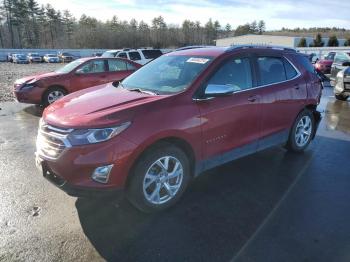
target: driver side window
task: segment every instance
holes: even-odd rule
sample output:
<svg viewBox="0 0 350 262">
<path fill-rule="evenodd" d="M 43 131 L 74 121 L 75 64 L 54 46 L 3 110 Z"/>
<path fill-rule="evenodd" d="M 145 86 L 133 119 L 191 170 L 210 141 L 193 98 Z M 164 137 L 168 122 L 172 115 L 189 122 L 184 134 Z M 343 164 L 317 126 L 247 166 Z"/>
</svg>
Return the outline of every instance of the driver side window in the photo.
<svg viewBox="0 0 350 262">
<path fill-rule="evenodd" d="M 219 69 L 211 78 L 208 82 L 208 85 L 226 85 L 231 86 L 237 91 L 249 89 L 253 87 L 251 67 L 249 58 L 235 58 L 233 59 L 229 59 L 226 63 L 222 65 Z"/>
<path fill-rule="evenodd" d="M 78 69 L 79 73 L 85 74 L 96 73 L 100 73 L 105 72 L 105 64 L 104 60 L 94 60 L 90 62 L 89 62 L 81 67 L 82 68 Z"/>
</svg>

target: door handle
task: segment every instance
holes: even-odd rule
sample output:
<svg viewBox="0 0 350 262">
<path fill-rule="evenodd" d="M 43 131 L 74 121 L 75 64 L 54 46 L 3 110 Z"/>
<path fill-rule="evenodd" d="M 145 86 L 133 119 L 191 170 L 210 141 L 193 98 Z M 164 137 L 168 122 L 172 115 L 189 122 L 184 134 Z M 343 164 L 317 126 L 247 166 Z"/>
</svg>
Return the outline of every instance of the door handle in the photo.
<svg viewBox="0 0 350 262">
<path fill-rule="evenodd" d="M 258 98 L 258 96 L 257 95 L 253 95 L 249 97 L 248 96 L 248 101 L 251 102 L 255 102 Z"/>
</svg>

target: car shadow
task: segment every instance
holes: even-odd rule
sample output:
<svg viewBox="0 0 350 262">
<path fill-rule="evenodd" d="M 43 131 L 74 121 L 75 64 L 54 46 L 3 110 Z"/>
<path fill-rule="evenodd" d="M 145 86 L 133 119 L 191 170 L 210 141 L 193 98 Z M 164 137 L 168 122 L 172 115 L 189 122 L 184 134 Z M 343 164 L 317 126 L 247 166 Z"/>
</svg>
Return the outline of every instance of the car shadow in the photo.
<svg viewBox="0 0 350 262">
<path fill-rule="evenodd" d="M 33 105 L 26 107 L 22 110 L 29 114 L 30 114 L 34 116 L 41 117 L 44 110 L 45 109 L 41 106 L 37 105 Z"/>
<path fill-rule="evenodd" d="M 178 204 L 168 210 L 155 214 L 145 214 L 138 211 L 124 199 L 116 203 L 84 199 L 76 200 L 76 206 L 83 231 L 92 244 L 102 257 L 108 261 L 227 261 L 231 259 L 254 233 L 280 200 L 297 177 L 304 172 L 312 157 L 312 149 L 300 155 L 288 153 L 282 148 L 274 148 L 241 159 L 211 170 L 203 174 L 193 182 Z"/>
</svg>

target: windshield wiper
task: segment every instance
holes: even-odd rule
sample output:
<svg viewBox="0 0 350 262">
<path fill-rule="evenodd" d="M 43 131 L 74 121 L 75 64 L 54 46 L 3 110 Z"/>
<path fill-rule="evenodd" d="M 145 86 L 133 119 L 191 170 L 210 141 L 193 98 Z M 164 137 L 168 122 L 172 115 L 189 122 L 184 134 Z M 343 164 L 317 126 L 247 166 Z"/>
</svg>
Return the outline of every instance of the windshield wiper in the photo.
<svg viewBox="0 0 350 262">
<path fill-rule="evenodd" d="M 126 90 L 133 91 L 143 93 L 149 94 L 152 95 L 158 95 L 157 93 L 147 90 L 146 90 L 139 88 L 131 88 L 133 89 L 128 89 Z"/>
</svg>

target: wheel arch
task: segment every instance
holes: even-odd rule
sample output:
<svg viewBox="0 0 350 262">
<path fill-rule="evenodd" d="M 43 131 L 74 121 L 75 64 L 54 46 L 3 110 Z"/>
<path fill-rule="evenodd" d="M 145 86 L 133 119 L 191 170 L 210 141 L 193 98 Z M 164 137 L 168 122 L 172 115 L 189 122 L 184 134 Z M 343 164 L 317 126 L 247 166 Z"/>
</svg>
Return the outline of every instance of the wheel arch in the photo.
<svg viewBox="0 0 350 262">
<path fill-rule="evenodd" d="M 136 164 L 144 154 L 158 147 L 164 146 L 168 144 L 174 145 L 175 146 L 179 148 L 185 153 L 189 160 L 191 173 L 191 177 L 194 177 L 194 175 L 196 164 L 196 157 L 195 152 L 191 144 L 183 138 L 176 136 L 166 136 L 168 137 L 163 137 L 156 140 L 147 145 L 142 147 L 141 152 L 136 156 L 134 161 L 133 162 L 133 163 L 129 169 L 128 175 L 125 182 L 126 189 L 129 185 L 132 175 L 134 169 Z"/>
</svg>

